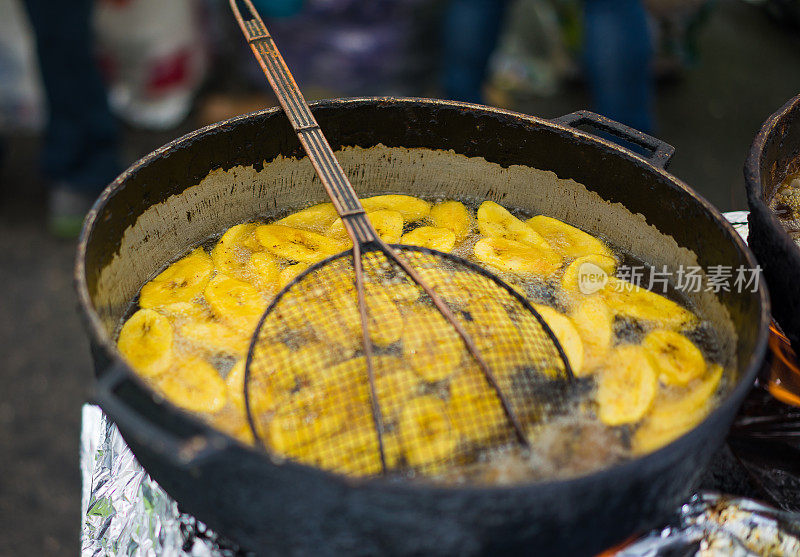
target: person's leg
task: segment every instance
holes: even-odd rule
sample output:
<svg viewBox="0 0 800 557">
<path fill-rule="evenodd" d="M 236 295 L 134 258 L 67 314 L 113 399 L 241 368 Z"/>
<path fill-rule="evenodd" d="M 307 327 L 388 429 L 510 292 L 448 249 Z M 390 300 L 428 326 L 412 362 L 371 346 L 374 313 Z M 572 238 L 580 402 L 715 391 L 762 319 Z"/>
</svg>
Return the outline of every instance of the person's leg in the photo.
<svg viewBox="0 0 800 557">
<path fill-rule="evenodd" d="M 42 157 L 44 171 L 55 189 L 51 193 L 51 216 L 57 220 L 65 216 L 63 223 L 53 222 L 56 228 L 79 221 L 81 210 L 116 176 L 120 169 L 118 156 L 119 134 L 116 120 L 109 111 L 104 83 L 93 55 L 91 21 L 93 0 L 72 0 L 68 2 L 45 0 L 25 0 L 31 23 L 35 31 L 39 63 L 48 106 L 49 117 Z"/>
<path fill-rule="evenodd" d="M 478 103 L 483 102 L 482 87 L 487 75 L 489 59 L 497 44 L 505 13 L 508 0 L 450 0 L 444 19 L 443 40 L 443 84 L 445 96 L 450 99 Z"/>
<path fill-rule="evenodd" d="M 641 0 L 585 0 L 584 39 L 584 61 L 593 99 L 594 111 L 645 132 L 652 132 L 654 123 L 652 114 L 653 82 L 651 63 L 652 47 L 646 12 Z"/>
</svg>

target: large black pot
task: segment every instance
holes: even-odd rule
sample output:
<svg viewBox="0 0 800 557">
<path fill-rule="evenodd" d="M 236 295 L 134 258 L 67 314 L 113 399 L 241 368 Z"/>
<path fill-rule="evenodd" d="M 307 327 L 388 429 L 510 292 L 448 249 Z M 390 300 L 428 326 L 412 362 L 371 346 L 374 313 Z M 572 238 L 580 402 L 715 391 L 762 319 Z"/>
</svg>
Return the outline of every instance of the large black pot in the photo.
<svg viewBox="0 0 800 557">
<path fill-rule="evenodd" d="M 766 120 L 752 144 L 746 162 L 744 171 L 748 204 L 750 209 L 748 243 L 763 268 L 764 276 L 769 286 L 774 317 L 791 341 L 795 349 L 800 353 L 800 288 L 797 281 L 800 276 L 800 250 L 768 205 L 776 189 L 787 176 L 800 170 L 800 95 L 792 99 Z"/>
<path fill-rule="evenodd" d="M 197 130 L 151 154 L 127 170 L 101 196 L 88 218 L 81 237 L 76 270 L 77 287 L 97 363 L 98 397 L 147 471 L 189 512 L 242 545 L 267 554 L 468 554 L 493 553 L 592 554 L 663 518 L 690 493 L 713 452 L 719 447 L 765 353 L 768 307 L 765 291 L 692 295 L 699 312 L 727 332 L 728 358 L 734 368 L 722 403 L 700 425 L 657 452 L 602 471 L 574 479 L 501 487 L 442 487 L 420 484 L 348 479 L 297 464 L 272 462 L 268 456 L 212 429 L 153 394 L 120 359 L 113 342 L 113 330 L 140 286 L 178 253 L 233 224 L 256 215 L 324 199 L 324 193 L 283 114 L 273 108 Z M 679 264 L 754 266 L 754 259 L 736 233 L 712 206 L 663 169 L 673 150 L 667 145 L 585 111 L 552 121 L 474 105 L 414 99 L 357 99 L 320 102 L 312 108 L 355 186 L 362 193 L 389 191 L 489 198 L 535 212 L 545 212 L 600 235 L 654 264 L 675 267 Z M 643 158 L 573 127 L 583 123 L 649 148 L 649 158 Z"/>
</svg>

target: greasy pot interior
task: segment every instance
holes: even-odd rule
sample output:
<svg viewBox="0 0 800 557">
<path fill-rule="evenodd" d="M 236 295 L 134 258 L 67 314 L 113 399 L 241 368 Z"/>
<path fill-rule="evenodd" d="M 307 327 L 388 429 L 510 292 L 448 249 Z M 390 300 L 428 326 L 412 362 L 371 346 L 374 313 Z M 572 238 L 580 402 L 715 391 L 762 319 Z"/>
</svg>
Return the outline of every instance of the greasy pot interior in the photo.
<svg viewBox="0 0 800 557">
<path fill-rule="evenodd" d="M 796 277 L 800 264 L 800 251 L 780 220 L 770 207 L 770 203 L 778 187 L 788 175 L 800 171 L 800 96 L 793 98 L 767 119 L 753 142 L 745 166 L 745 176 L 750 213 L 749 220 L 749 242 L 764 270 L 764 276 L 769 285 L 774 317 L 784 330 L 796 348 L 800 345 L 800 320 L 798 291 L 796 285 Z"/>
<path fill-rule="evenodd" d="M 754 148 L 760 148 L 754 155 L 758 157 L 757 164 L 760 175 L 760 185 L 762 189 L 762 199 L 767 202 L 772 198 L 776 189 L 787 176 L 800 172 L 800 96 L 791 100 L 768 120 L 756 141 Z"/>
<path fill-rule="evenodd" d="M 359 194 L 402 192 L 429 197 L 490 199 L 531 212 L 551 215 L 611 241 L 617 246 L 660 268 L 664 264 L 674 273 L 679 266 L 752 265 L 745 254 L 724 237 L 727 231 L 703 207 L 704 202 L 691 196 L 667 174 L 631 156 L 617 154 L 581 133 L 538 120 L 500 111 L 468 109 L 460 105 L 410 101 L 346 101 L 321 104 L 315 111 Z M 177 255 L 232 225 L 258 216 L 279 213 L 324 200 L 323 190 L 279 112 L 267 111 L 198 131 L 156 152 L 122 175 L 100 201 L 87 244 L 84 264 L 87 292 L 96 313 L 92 324 L 100 341 L 107 343 L 127 306 L 142 284 Z M 700 313 L 720 330 L 729 364 L 741 373 L 749 362 L 758 337 L 759 294 L 698 292 L 688 295 Z"/>
</svg>

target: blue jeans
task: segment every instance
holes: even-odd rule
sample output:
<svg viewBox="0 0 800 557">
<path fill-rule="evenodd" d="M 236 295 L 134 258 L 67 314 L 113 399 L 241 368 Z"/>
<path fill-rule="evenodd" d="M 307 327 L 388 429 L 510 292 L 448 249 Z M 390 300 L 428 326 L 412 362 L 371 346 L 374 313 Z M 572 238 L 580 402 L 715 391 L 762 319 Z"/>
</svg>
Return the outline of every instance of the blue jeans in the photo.
<svg viewBox="0 0 800 557">
<path fill-rule="evenodd" d="M 641 0 L 585 0 L 583 60 L 592 95 L 594 110 L 613 119 L 645 132 L 652 132 L 654 123 L 652 114 L 653 82 L 651 63 L 653 49 L 647 21 L 647 15 Z"/>
<path fill-rule="evenodd" d="M 93 0 L 24 0 L 35 33 L 39 63 L 49 111 L 49 115 L 42 155 L 43 170 L 49 179 L 56 183 L 62 183 L 82 193 L 97 195 L 120 171 L 118 154 L 119 134 L 117 122 L 109 110 L 105 87 L 94 57 L 91 24 Z"/>
<path fill-rule="evenodd" d="M 653 127 L 652 107 L 653 85 L 650 65 L 652 48 L 646 13 L 641 0 L 585 0 L 583 59 L 595 111 L 648 133 Z M 443 48 L 444 61 L 443 78 L 444 93 L 448 98 L 472 102 L 482 102 L 481 88 L 486 77 L 490 56 L 496 45 L 509 0 L 451 0 L 445 16 Z"/>
<path fill-rule="evenodd" d="M 487 74 L 489 59 L 497 44 L 509 0 L 450 0 L 444 19 L 443 40 L 443 84 L 445 97 L 455 100 L 479 103 L 483 101 L 482 87 Z"/>
</svg>

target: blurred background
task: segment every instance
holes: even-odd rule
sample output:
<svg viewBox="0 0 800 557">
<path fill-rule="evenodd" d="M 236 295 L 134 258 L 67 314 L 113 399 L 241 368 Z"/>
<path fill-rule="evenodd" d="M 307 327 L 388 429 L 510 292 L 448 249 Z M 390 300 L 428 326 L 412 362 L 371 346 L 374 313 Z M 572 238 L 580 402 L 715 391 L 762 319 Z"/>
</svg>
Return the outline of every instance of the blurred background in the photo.
<svg viewBox="0 0 800 557">
<path fill-rule="evenodd" d="M 102 188 L 130 163 L 169 140 L 209 123 L 276 104 L 223 0 L 0 0 L 0 355 L 0 539 L 10 554 L 75 554 L 78 547 L 80 488 L 78 453 L 81 405 L 91 394 L 92 375 L 88 347 L 75 308 L 71 279 L 75 240 L 83 215 Z M 494 105 L 548 118 L 588 107 L 661 138 L 678 148 L 670 170 L 724 211 L 746 209 L 742 176 L 744 156 L 763 119 L 800 91 L 800 0 L 254 0 L 308 99 L 343 96 L 398 95 L 450 98 Z"/>
</svg>

